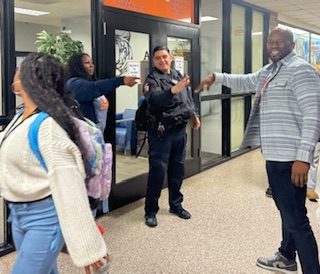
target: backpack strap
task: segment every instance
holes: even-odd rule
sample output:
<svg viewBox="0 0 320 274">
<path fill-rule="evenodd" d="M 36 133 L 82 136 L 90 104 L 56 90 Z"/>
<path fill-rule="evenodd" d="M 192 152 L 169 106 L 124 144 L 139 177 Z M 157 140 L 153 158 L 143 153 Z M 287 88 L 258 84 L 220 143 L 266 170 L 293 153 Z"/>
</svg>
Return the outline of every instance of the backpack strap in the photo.
<svg viewBox="0 0 320 274">
<path fill-rule="evenodd" d="M 39 128 L 42 122 L 49 116 L 48 114 L 44 112 L 40 112 L 36 118 L 32 123 L 30 126 L 28 134 L 29 145 L 31 149 L 34 154 L 46 171 L 48 171 L 47 167 L 40 153 L 39 149 L 38 136 Z"/>
</svg>

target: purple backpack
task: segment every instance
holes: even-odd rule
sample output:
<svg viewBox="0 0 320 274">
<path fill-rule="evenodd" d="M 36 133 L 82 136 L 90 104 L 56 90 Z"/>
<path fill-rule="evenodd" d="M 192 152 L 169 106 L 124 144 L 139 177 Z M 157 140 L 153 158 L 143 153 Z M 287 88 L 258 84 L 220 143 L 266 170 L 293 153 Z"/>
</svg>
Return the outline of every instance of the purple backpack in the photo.
<svg viewBox="0 0 320 274">
<path fill-rule="evenodd" d="M 112 171 L 112 144 L 104 142 L 103 136 L 99 128 L 91 121 L 85 118 L 82 120 L 78 118 L 73 118 L 79 130 L 79 149 L 82 155 L 86 176 L 85 182 L 88 196 L 96 199 L 103 200 L 108 198 L 111 189 Z M 34 121 L 30 126 L 28 135 L 29 143 L 31 149 L 43 167 L 47 170 L 46 165 L 39 151 L 38 138 L 38 133 L 40 125 L 44 119 L 50 116 L 44 112 L 40 112 Z"/>
</svg>

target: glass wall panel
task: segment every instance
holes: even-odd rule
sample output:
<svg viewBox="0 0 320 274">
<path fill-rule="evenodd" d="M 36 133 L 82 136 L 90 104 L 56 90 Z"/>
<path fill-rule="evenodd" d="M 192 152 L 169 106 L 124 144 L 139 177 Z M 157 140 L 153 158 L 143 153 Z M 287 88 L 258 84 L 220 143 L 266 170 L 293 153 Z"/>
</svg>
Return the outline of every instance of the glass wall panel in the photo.
<svg viewBox="0 0 320 274">
<path fill-rule="evenodd" d="M 37 33 L 43 30 L 47 31 L 55 37 L 62 33 L 69 35 L 72 39 L 81 41 L 84 46 L 84 51 L 90 55 L 92 46 L 91 37 L 91 3 L 87 0 L 52 1 L 31 1 L 15 0 L 15 43 L 17 62 L 17 68 L 25 55 L 29 52 L 37 52 L 37 46 L 35 42 L 37 38 Z M 43 15 L 36 16 L 34 14 L 39 11 L 43 12 Z M 17 106 L 21 103 L 20 97 L 17 97 Z M 21 12 L 16 8 L 23 9 Z"/>
<path fill-rule="evenodd" d="M 200 34 L 201 44 L 201 79 L 213 72 L 222 72 L 222 0 L 207 0 L 201 2 L 201 30 Z M 201 163 L 204 164 L 213 160 L 220 156 L 221 156 L 222 140 L 222 114 L 221 101 L 220 99 L 204 101 L 206 96 L 221 94 L 222 92 L 222 85 L 212 85 L 209 91 L 200 92 L 201 100 Z"/>
<path fill-rule="evenodd" d="M 116 89 L 116 177 L 116 183 L 122 182 L 128 179 L 139 175 L 148 172 L 148 145 L 146 141 L 141 152 L 137 158 L 135 157 L 137 150 L 142 146 L 145 134 L 144 132 L 136 131 L 134 121 L 135 113 L 138 107 L 138 102 L 143 93 L 143 83 L 149 72 L 149 34 L 117 29 L 115 35 L 116 76 L 137 76 L 141 78 L 141 82 L 133 87 L 121 86 Z"/>
<path fill-rule="evenodd" d="M 311 43 L 310 52 L 311 54 L 310 63 L 315 66 L 316 70 L 317 69 L 319 73 L 320 71 L 320 35 L 315 34 L 311 34 Z"/>
<path fill-rule="evenodd" d="M 221 100 L 211 100 L 213 101 L 201 102 L 201 110 L 203 110 L 202 105 L 210 105 L 210 110 L 209 114 L 204 115 L 201 111 L 201 163 L 204 164 L 213 160 L 221 156 L 222 154 L 222 111 Z"/>
<path fill-rule="evenodd" d="M 299 56 L 308 62 L 310 61 L 309 51 L 310 39 L 310 32 L 301 29 L 288 26 L 287 25 L 279 24 L 279 27 L 286 28 L 292 31 L 294 35 L 294 42 L 296 43 L 295 48 L 295 50 L 298 56 Z"/>
<path fill-rule="evenodd" d="M 242 97 L 236 97 L 231 100 L 231 152 L 238 150 L 243 139 L 244 133 L 244 98 Z"/>
<path fill-rule="evenodd" d="M 263 67 L 263 51 L 264 47 L 263 42 L 263 29 L 264 21 L 263 14 L 259 12 L 253 11 L 253 15 L 252 34 L 252 72 L 256 72 L 257 71 L 262 67 Z"/>
<path fill-rule="evenodd" d="M 245 9 L 242 7 L 236 5 L 232 5 L 232 27 L 231 42 L 232 48 L 231 69 L 231 73 L 236 74 L 241 74 L 245 73 Z M 244 129 L 244 102 L 243 98 L 235 98 L 231 100 L 231 152 L 232 152 L 238 149 L 241 143 L 243 137 Z M 239 91 L 232 89 L 232 93 L 239 93 Z"/>
<path fill-rule="evenodd" d="M 232 5 L 232 12 L 231 17 L 232 15 L 231 44 L 232 45 L 231 52 L 231 73 L 236 74 L 244 74 L 245 58 L 244 56 L 245 52 L 245 9 L 242 7 L 236 5 Z M 237 92 L 236 90 L 232 90 L 233 93 Z"/>
</svg>

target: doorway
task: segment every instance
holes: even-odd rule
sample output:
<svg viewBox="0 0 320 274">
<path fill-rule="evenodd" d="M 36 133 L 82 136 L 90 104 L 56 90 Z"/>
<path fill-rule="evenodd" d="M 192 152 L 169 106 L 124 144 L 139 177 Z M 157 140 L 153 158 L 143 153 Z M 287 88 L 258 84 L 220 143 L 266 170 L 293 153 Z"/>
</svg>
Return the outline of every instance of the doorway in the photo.
<svg viewBox="0 0 320 274">
<path fill-rule="evenodd" d="M 114 177 L 110 199 L 110 209 L 115 209 L 145 196 L 149 164 L 146 143 L 139 157 L 134 157 L 145 135 L 135 130 L 134 117 L 142 92 L 144 81 L 153 65 L 151 53 L 154 47 L 161 45 L 165 45 L 169 48 L 174 59 L 173 65 L 184 74 L 188 74 L 191 78 L 191 88 L 196 87 L 200 80 L 199 66 L 200 68 L 199 27 L 177 21 L 162 19 L 157 20 L 150 16 L 137 15 L 124 11 L 115 11 L 105 7 L 103 14 L 104 24 L 102 38 L 103 50 L 96 56 L 103 65 L 99 69 L 99 74 L 108 77 L 123 76 L 127 75 L 128 71 L 138 67 L 138 75 L 141 79 L 138 85 L 131 88 L 122 85 L 108 98 L 110 102 L 108 122 L 105 134 L 106 140 L 114 145 Z M 186 177 L 200 172 L 200 159 L 199 155 L 200 143 L 200 131 L 187 128 L 188 141 L 187 146 Z M 194 99 L 199 110 L 199 98 L 195 94 Z"/>
</svg>

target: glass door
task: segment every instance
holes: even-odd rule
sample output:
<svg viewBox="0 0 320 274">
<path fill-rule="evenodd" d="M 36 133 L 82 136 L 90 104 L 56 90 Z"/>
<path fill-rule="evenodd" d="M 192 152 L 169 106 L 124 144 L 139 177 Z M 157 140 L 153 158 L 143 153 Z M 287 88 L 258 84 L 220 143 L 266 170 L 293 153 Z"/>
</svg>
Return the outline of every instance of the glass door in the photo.
<svg viewBox="0 0 320 274">
<path fill-rule="evenodd" d="M 191 86 L 195 87 L 198 83 L 200 78 L 195 67 L 197 65 L 196 56 L 199 52 L 198 38 L 199 28 L 193 27 L 179 26 L 169 22 L 160 22 L 154 19 L 137 17 L 126 11 L 112 12 L 106 7 L 104 13 L 105 30 L 103 39 L 104 49 L 99 60 L 103 57 L 105 70 L 101 68 L 100 73 L 109 78 L 117 76 L 135 75 L 141 78 L 138 84 L 133 87 L 121 86 L 108 98 L 110 103 L 107 129 L 105 135 L 107 141 L 112 142 L 114 150 L 114 180 L 110 200 L 110 209 L 115 208 L 145 196 L 149 165 L 148 158 L 148 143 L 147 139 L 138 158 L 136 154 L 142 146 L 146 134 L 135 129 L 134 119 L 139 100 L 143 93 L 144 81 L 153 65 L 151 53 L 154 47 L 165 44 L 170 50 L 175 60 L 172 65 L 181 68 L 181 73 L 190 75 L 192 82 Z M 187 177 L 200 171 L 199 150 L 199 131 L 187 128 L 188 137 L 186 171 Z M 196 96 L 195 101 L 199 109 L 198 100 Z"/>
</svg>

